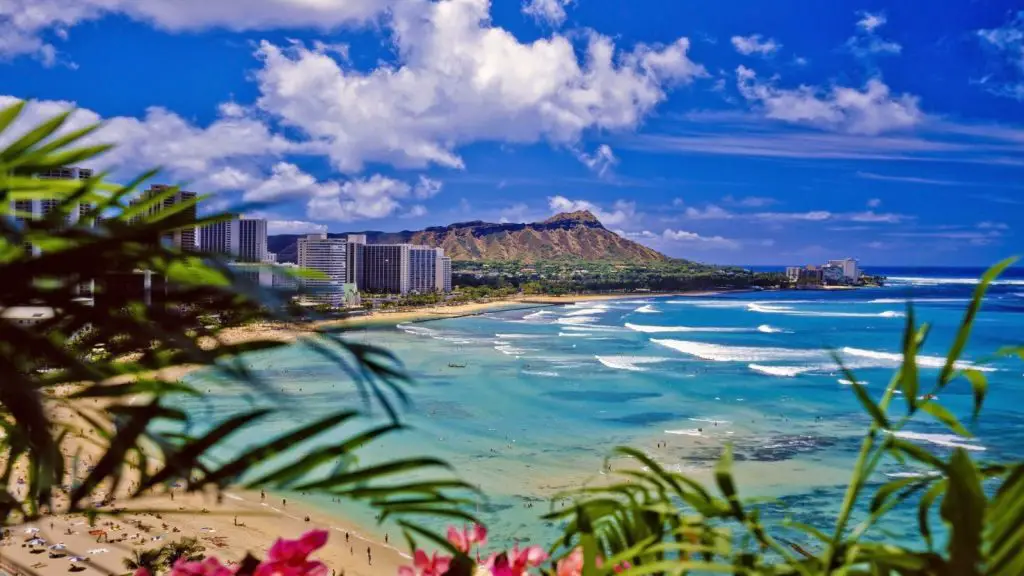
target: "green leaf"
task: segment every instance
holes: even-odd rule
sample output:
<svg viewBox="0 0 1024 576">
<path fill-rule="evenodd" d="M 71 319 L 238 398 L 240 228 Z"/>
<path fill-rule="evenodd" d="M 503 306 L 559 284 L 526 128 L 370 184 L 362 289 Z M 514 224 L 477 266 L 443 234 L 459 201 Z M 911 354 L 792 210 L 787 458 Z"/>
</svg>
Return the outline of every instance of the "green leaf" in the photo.
<svg viewBox="0 0 1024 576">
<path fill-rule="evenodd" d="M 36 144 L 48 137 L 55 132 L 65 123 L 71 112 L 69 111 L 57 115 L 52 118 L 41 123 L 36 127 L 25 134 L 6 148 L 0 152 L 0 165 L 6 164 L 14 159 Z"/>
<path fill-rule="evenodd" d="M 981 411 L 988 388 L 988 384 L 987 377 L 980 371 L 973 369 L 967 369 L 962 372 L 972 386 L 974 404 L 973 402 L 972 421 L 976 421 Z"/>
<path fill-rule="evenodd" d="M 25 101 L 21 100 L 7 107 L 0 111 L 0 133 L 3 133 L 17 118 L 26 105 Z"/>
<path fill-rule="evenodd" d="M 958 435 L 966 437 L 973 437 L 973 434 L 963 426 L 955 416 L 946 408 L 934 400 L 926 400 L 919 405 L 920 409 L 935 418 L 953 432 Z"/>
<path fill-rule="evenodd" d="M 998 490 L 988 509 L 989 516 L 986 528 L 985 540 L 987 561 L 987 574 L 993 576 L 1017 576 L 1024 573 L 1024 507 L 1024 465 L 1016 465 L 1006 480 Z"/>
<path fill-rule="evenodd" d="M 916 361 L 918 346 L 917 330 L 913 306 L 908 302 L 905 327 L 903 333 L 903 343 L 902 347 L 903 357 L 900 372 L 900 386 L 908 406 L 908 414 L 915 412 L 918 393 L 919 376 Z"/>
<path fill-rule="evenodd" d="M 991 283 L 1009 267 L 1018 261 L 1018 257 L 1010 257 L 998 263 L 985 272 L 975 289 L 954 341 L 947 355 L 947 360 L 940 373 L 939 380 L 943 387 L 954 378 L 956 364 L 960 358 L 969 338 L 975 317 L 980 309 L 985 295 Z"/>
<path fill-rule="evenodd" d="M 966 451 L 960 447 L 954 450 L 949 466 L 948 486 L 939 512 L 951 533 L 947 547 L 949 558 L 950 573 L 959 576 L 980 576 L 982 560 L 981 544 L 986 506 L 986 499 L 982 489 L 978 472 Z"/>
<path fill-rule="evenodd" d="M 942 479 L 938 481 L 927 490 L 919 502 L 917 515 L 918 519 L 919 531 L 930 551 L 933 547 L 929 519 L 930 510 L 936 499 L 946 491 L 948 480 Z"/>
</svg>

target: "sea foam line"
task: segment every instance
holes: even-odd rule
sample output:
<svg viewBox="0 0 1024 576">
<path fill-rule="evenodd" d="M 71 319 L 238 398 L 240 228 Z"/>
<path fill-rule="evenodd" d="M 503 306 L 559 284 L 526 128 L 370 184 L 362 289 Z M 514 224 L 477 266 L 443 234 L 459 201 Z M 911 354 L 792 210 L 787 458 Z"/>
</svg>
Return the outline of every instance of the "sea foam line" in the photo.
<svg viewBox="0 0 1024 576">
<path fill-rule="evenodd" d="M 649 314 L 660 313 L 660 311 L 648 304 L 643 306 L 639 307 L 634 310 L 635 313 L 642 313 Z"/>
<path fill-rule="evenodd" d="M 898 311 L 885 311 L 877 313 L 841 312 L 798 310 L 793 309 L 792 307 L 761 304 L 756 302 L 752 302 L 747 305 L 747 309 L 752 312 L 765 313 L 772 313 L 796 316 L 815 317 L 868 317 L 891 318 L 899 318 L 905 316 L 905 313 Z"/>
<path fill-rule="evenodd" d="M 972 444 L 972 442 L 978 442 L 978 440 L 950 434 L 934 434 L 922 433 L 902 430 L 889 433 L 897 437 L 912 440 L 916 440 L 953 448 L 962 448 L 975 451 L 986 451 L 987 447 L 977 444 Z"/>
<path fill-rule="evenodd" d="M 904 356 L 900 353 L 892 353 L 862 349 L 850 347 L 845 347 L 841 349 L 845 355 L 895 363 L 902 363 Z M 934 356 L 920 355 L 915 356 L 917 365 L 921 367 L 934 368 L 941 368 L 945 366 L 946 362 L 946 358 Z M 990 372 L 997 370 L 991 367 L 977 365 L 968 361 L 957 361 L 954 365 L 955 368 L 962 369 L 968 368 L 981 371 Z"/>
<path fill-rule="evenodd" d="M 644 364 L 652 364 L 670 361 L 670 358 L 660 357 L 628 356 L 604 356 L 596 355 L 595 358 L 604 366 L 615 369 L 640 372 L 648 370 L 640 365 Z"/>
<path fill-rule="evenodd" d="M 626 322 L 624 326 L 629 329 L 637 332 L 650 333 L 692 332 L 749 332 L 754 329 L 741 328 L 713 327 L 668 326 L 644 325 L 640 325 Z"/>
</svg>

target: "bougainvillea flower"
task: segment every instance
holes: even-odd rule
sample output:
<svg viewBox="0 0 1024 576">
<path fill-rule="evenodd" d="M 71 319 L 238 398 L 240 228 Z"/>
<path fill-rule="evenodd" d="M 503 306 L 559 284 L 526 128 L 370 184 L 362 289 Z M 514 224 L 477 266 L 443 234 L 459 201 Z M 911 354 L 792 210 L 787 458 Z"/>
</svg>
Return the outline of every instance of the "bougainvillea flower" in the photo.
<svg viewBox="0 0 1024 576">
<path fill-rule="evenodd" d="M 422 550 L 416 550 L 414 554 L 414 567 L 403 566 L 399 570 L 399 576 L 443 576 L 449 569 L 452 559 L 451 557 L 439 556 L 436 552 L 429 556 Z"/>
<path fill-rule="evenodd" d="M 474 544 L 481 546 L 485 546 L 487 539 L 487 531 L 485 527 L 476 524 L 469 528 L 464 528 L 460 530 L 450 525 L 447 532 L 447 539 L 454 547 L 464 553 L 468 553 L 472 548 Z"/>
<path fill-rule="evenodd" d="M 324 530 L 313 530 L 304 534 L 297 540 L 278 539 L 269 550 L 267 559 L 256 568 L 253 576 L 325 576 L 328 572 L 326 565 L 321 562 L 307 559 L 310 554 L 325 545 L 329 534 Z M 226 576 L 218 574 L 209 576 Z"/>
</svg>

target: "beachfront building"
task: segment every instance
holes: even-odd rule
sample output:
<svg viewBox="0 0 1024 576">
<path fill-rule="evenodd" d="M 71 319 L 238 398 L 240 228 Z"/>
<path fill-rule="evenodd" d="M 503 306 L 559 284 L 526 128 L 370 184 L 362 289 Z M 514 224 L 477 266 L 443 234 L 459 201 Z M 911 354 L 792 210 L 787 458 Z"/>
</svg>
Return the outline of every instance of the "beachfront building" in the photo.
<svg viewBox="0 0 1024 576">
<path fill-rule="evenodd" d="M 798 266 L 791 266 L 786 268 L 786 272 L 785 270 L 786 277 L 790 282 L 794 283 L 798 282 L 801 274 L 802 267 Z"/>
<path fill-rule="evenodd" d="M 200 244 L 202 251 L 210 253 L 235 257 L 239 254 L 240 232 L 240 220 L 234 215 L 228 220 L 214 222 L 203 227 L 200 231 Z"/>
<path fill-rule="evenodd" d="M 826 265 L 821 268 L 823 283 L 831 285 L 843 284 L 846 280 L 843 267 L 832 265 Z"/>
<path fill-rule="evenodd" d="M 14 220 L 20 224 L 24 223 L 29 220 L 40 220 L 46 218 L 58 209 L 62 202 L 61 198 L 35 198 L 31 199 L 14 200 L 9 203 L 14 212 Z M 93 171 L 89 169 L 74 167 L 62 167 L 41 172 L 35 175 L 41 179 L 77 180 L 86 180 L 92 177 Z M 81 203 L 69 210 L 64 220 L 68 224 L 83 224 L 91 226 L 93 222 L 85 222 L 88 214 L 92 207 L 89 203 Z M 39 254 L 39 247 L 26 243 L 25 248 L 32 250 L 35 254 Z"/>
<path fill-rule="evenodd" d="M 851 258 L 847 258 L 843 259 L 838 259 L 830 260 L 826 263 L 826 267 L 837 267 L 842 270 L 843 278 L 849 282 L 857 282 L 860 278 L 861 273 L 858 260 Z"/>
<path fill-rule="evenodd" d="M 335 306 L 342 305 L 344 298 L 344 285 L 346 281 L 346 240 L 338 238 L 329 238 L 325 232 L 306 236 L 298 240 L 298 263 L 300 267 L 318 271 L 325 277 L 303 279 L 304 294 L 303 298 L 310 302 Z"/>
<path fill-rule="evenodd" d="M 444 256 L 443 249 L 438 248 L 438 264 L 436 272 L 437 276 L 436 281 L 437 290 L 443 293 L 451 292 L 451 258 Z"/>
<path fill-rule="evenodd" d="M 441 265 L 440 260 L 443 256 L 443 249 L 438 249 L 426 246 L 410 245 L 409 288 L 410 292 L 422 294 L 439 290 L 438 277 L 438 271 Z"/>
<path fill-rule="evenodd" d="M 164 210 L 168 210 L 182 204 L 192 202 L 189 206 L 183 210 L 185 220 L 194 222 L 197 217 L 196 193 L 177 189 L 173 194 L 169 195 L 160 202 L 147 208 L 144 215 L 137 217 L 134 221 L 139 221 L 148 216 L 153 216 Z M 185 251 L 195 251 L 199 249 L 197 241 L 197 231 L 195 226 L 187 226 L 166 234 L 159 240 L 166 245 Z M 135 206 L 143 203 L 157 196 L 167 193 L 172 187 L 165 185 L 152 185 L 149 189 L 145 190 L 141 196 L 131 201 L 131 205 Z"/>
<path fill-rule="evenodd" d="M 243 217 L 239 222 L 239 241 L 237 255 L 238 261 L 259 263 L 268 261 L 267 238 L 267 231 L 268 221 L 264 219 Z"/>
<path fill-rule="evenodd" d="M 347 260 L 346 281 L 347 283 L 356 285 L 359 289 L 363 289 L 364 281 L 362 277 L 364 253 L 364 247 L 367 242 L 366 235 L 360 234 L 352 234 L 347 236 Z"/>
<path fill-rule="evenodd" d="M 407 295 L 410 290 L 410 260 L 411 244 L 364 244 L 363 248 L 362 269 L 360 275 L 359 289 L 368 292 Z"/>
</svg>

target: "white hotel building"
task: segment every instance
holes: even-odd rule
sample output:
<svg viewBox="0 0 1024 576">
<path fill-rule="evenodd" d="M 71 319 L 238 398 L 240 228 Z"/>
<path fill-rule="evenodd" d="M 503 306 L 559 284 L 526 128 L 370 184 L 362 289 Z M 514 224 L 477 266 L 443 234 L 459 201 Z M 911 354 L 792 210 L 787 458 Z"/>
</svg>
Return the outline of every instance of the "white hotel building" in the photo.
<svg viewBox="0 0 1024 576">
<path fill-rule="evenodd" d="M 327 278 L 308 278 L 303 281 L 307 293 L 303 296 L 310 301 L 339 307 L 344 301 L 344 285 L 346 281 L 346 254 L 347 240 L 339 238 L 328 238 L 326 233 L 308 235 L 298 240 L 298 266 L 321 272 Z"/>
</svg>

